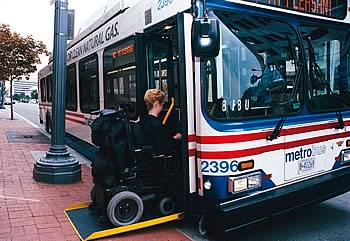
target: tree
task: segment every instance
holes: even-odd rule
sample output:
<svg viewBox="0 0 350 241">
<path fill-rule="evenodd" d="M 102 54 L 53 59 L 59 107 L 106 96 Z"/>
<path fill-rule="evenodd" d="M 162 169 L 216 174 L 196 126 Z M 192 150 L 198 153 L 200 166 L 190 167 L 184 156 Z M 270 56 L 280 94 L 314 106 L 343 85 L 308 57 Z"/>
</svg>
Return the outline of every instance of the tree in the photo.
<svg viewBox="0 0 350 241">
<path fill-rule="evenodd" d="M 19 101 L 23 101 L 25 98 L 25 93 L 23 92 L 22 91 L 19 95 Z"/>
<path fill-rule="evenodd" d="M 13 109 L 12 92 L 12 88 L 13 80 L 18 79 L 24 77 L 29 80 L 29 74 L 33 73 L 37 70 L 36 65 L 41 63 L 39 55 L 44 54 L 48 54 L 46 47 L 42 41 L 34 40 L 32 36 L 22 37 L 17 33 L 10 30 L 10 26 L 5 24 L 1 24 L 0 27 L 0 78 L 5 80 L 10 81 L 11 114 L 11 119 L 13 119 Z"/>
<path fill-rule="evenodd" d="M 38 100 L 38 91 L 37 90 L 33 90 L 31 93 L 31 99 L 35 99 L 37 104 Z"/>
<path fill-rule="evenodd" d="M 20 101 L 20 97 L 16 92 L 13 96 L 13 100 Z"/>
</svg>

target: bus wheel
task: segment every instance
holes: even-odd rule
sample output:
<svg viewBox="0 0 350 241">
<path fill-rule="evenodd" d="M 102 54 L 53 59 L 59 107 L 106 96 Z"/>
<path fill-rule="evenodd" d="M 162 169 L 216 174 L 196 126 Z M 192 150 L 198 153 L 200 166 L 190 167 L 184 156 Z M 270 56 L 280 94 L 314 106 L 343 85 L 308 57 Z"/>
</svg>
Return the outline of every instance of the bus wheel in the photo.
<svg viewBox="0 0 350 241">
<path fill-rule="evenodd" d="M 172 213 L 175 209 L 175 204 L 171 198 L 170 197 L 166 197 L 162 199 L 161 200 L 159 204 L 159 209 L 161 214 L 164 215 L 168 215 Z"/>
<path fill-rule="evenodd" d="M 51 134 L 51 119 L 49 115 L 47 113 L 46 118 L 45 129 L 47 133 Z"/>
<path fill-rule="evenodd" d="M 202 215 L 199 221 L 198 226 L 198 230 L 200 234 L 200 235 L 204 236 L 207 232 L 206 220 L 206 216 L 204 215 Z"/>
<path fill-rule="evenodd" d="M 140 220 L 142 216 L 144 207 L 141 198 L 135 193 L 128 191 L 124 191 L 119 193 L 112 197 L 112 198 L 109 202 L 107 208 L 107 215 L 109 219 L 114 226 L 123 226 L 132 224 Z"/>
</svg>

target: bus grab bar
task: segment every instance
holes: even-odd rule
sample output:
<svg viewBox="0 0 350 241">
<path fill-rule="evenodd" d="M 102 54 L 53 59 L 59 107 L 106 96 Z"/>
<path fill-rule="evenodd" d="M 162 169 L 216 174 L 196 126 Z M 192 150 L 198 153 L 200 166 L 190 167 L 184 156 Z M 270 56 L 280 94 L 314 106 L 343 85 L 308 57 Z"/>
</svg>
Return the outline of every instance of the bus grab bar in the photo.
<svg viewBox="0 0 350 241">
<path fill-rule="evenodd" d="M 165 117 L 164 118 L 162 122 L 163 125 L 165 125 L 169 117 L 171 112 L 174 107 L 175 104 L 174 97 L 171 97 L 171 104 L 167 112 Z"/>
</svg>

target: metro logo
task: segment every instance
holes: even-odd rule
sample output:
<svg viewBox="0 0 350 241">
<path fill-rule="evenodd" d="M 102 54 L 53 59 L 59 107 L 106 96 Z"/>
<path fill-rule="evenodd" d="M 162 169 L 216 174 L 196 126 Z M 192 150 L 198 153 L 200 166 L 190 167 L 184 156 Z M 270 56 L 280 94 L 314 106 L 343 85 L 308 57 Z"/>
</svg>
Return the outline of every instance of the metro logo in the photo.
<svg viewBox="0 0 350 241">
<path fill-rule="evenodd" d="M 326 145 L 315 146 L 313 145 L 309 148 L 302 149 L 304 148 L 302 147 L 300 147 L 300 149 L 293 152 L 287 152 L 285 155 L 285 162 L 291 162 L 299 160 L 306 158 L 315 157 L 315 156 L 322 155 L 326 153 Z"/>
</svg>

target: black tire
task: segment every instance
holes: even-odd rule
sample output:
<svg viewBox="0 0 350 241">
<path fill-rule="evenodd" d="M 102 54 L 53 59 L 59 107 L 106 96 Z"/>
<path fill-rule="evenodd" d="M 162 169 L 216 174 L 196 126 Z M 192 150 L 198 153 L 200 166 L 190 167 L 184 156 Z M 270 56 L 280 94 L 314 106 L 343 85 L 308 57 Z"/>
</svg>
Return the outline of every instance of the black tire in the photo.
<svg viewBox="0 0 350 241">
<path fill-rule="evenodd" d="M 159 204 L 159 210 L 162 215 L 169 215 L 174 212 L 175 208 L 175 204 L 171 198 L 170 197 L 166 197 L 162 199 L 161 200 Z"/>
<path fill-rule="evenodd" d="M 49 114 L 47 114 L 46 117 L 45 129 L 47 133 L 51 134 L 51 125 L 52 127 L 51 123 L 51 119 Z"/>
<path fill-rule="evenodd" d="M 115 226 L 124 226 L 132 224 L 138 222 L 142 216 L 144 208 L 143 203 L 140 197 L 135 193 L 128 191 L 124 191 L 119 193 L 112 197 L 112 198 L 109 202 L 107 208 L 107 215 L 111 223 Z"/>
<path fill-rule="evenodd" d="M 204 236 L 207 232 L 206 216 L 204 215 L 202 215 L 199 221 L 198 226 L 198 230 L 201 236 Z"/>
</svg>

